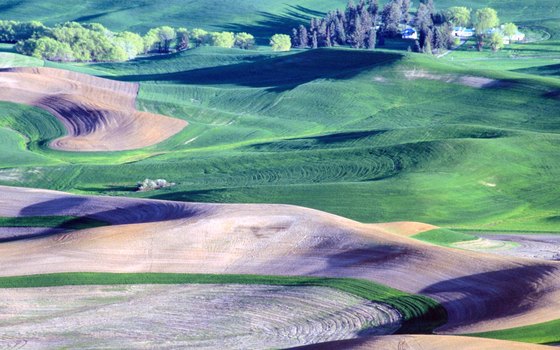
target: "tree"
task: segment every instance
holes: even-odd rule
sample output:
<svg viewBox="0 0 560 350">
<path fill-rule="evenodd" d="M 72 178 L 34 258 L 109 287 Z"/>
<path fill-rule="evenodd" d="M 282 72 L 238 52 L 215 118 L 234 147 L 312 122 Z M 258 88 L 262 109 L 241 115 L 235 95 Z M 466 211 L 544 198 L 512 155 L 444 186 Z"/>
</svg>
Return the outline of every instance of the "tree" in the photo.
<svg viewBox="0 0 560 350">
<path fill-rule="evenodd" d="M 145 37 L 145 42 L 147 47 L 147 51 L 155 50 L 161 53 L 165 53 L 170 52 L 171 42 L 175 40 L 177 35 L 175 29 L 168 26 L 161 26 L 149 30 Z"/>
<path fill-rule="evenodd" d="M 122 48 L 125 53 L 127 59 L 133 59 L 140 54 L 144 52 L 144 43 L 143 38 L 139 35 L 135 33 L 125 31 L 117 34 L 115 38 L 115 43 Z"/>
<path fill-rule="evenodd" d="M 471 17 L 471 9 L 464 7 L 456 6 L 448 8 L 445 12 L 445 16 L 447 21 L 451 22 L 455 26 L 465 27 L 469 25 Z"/>
<path fill-rule="evenodd" d="M 504 47 L 504 38 L 501 34 L 497 32 L 493 32 L 490 37 L 489 40 L 489 45 L 494 52 L 496 52 Z"/>
<path fill-rule="evenodd" d="M 243 49 L 247 50 L 252 48 L 255 44 L 255 39 L 253 35 L 243 32 L 235 35 L 235 42 L 234 46 Z"/>
<path fill-rule="evenodd" d="M 225 48 L 231 48 L 234 46 L 235 42 L 235 37 L 234 33 L 230 32 L 214 32 L 210 33 L 210 42 L 212 46 L 215 46 Z"/>
<path fill-rule="evenodd" d="M 365 48 L 370 49 L 375 49 L 377 37 L 375 28 L 371 27 L 369 27 L 366 33 L 367 37 L 365 44 Z"/>
<path fill-rule="evenodd" d="M 481 51 L 483 46 L 484 40 L 487 34 L 488 30 L 498 26 L 499 25 L 499 21 L 496 10 L 489 8 L 485 8 L 476 10 L 474 18 L 474 23 L 477 36 L 477 41 L 478 50 Z"/>
<path fill-rule="evenodd" d="M 297 28 L 293 28 L 292 30 L 291 41 L 291 46 L 294 47 L 299 47 L 300 45 L 299 33 Z"/>
<path fill-rule="evenodd" d="M 433 14 L 428 6 L 422 3 L 421 3 L 418 8 L 416 15 L 415 22 L 416 25 L 419 30 L 426 30 L 434 25 L 432 17 Z"/>
<path fill-rule="evenodd" d="M 272 48 L 273 51 L 290 51 L 291 47 L 291 41 L 289 36 L 288 35 L 280 34 L 276 34 L 271 37 L 270 44 Z"/>
<path fill-rule="evenodd" d="M 432 48 L 433 36 L 433 32 L 430 30 L 429 29 L 426 33 L 426 35 L 422 49 L 425 54 L 432 54 Z"/>
<path fill-rule="evenodd" d="M 418 40 L 415 40 L 412 49 L 413 52 L 420 53 L 421 51 L 421 49 L 420 44 Z"/>
<path fill-rule="evenodd" d="M 190 42 L 189 35 L 189 31 L 185 28 L 178 28 L 176 31 L 176 41 L 175 50 L 177 51 L 181 51 L 188 50 Z"/>
<path fill-rule="evenodd" d="M 201 47 L 199 46 L 205 45 L 209 43 L 209 33 L 202 29 L 196 28 L 192 30 L 191 34 L 191 38 L 193 42 L 194 42 L 196 47 Z"/>
<path fill-rule="evenodd" d="M 298 30 L 299 40 L 299 48 L 307 48 L 309 45 L 309 39 L 308 32 L 305 26 L 301 25 L 300 25 Z"/>
<path fill-rule="evenodd" d="M 382 29 L 384 36 L 389 37 L 393 37 L 399 35 L 399 25 L 401 20 L 402 14 L 402 0 L 392 0 L 391 2 L 387 3 L 383 9 L 382 14 Z"/>
<path fill-rule="evenodd" d="M 409 15 L 411 5 L 411 1 L 409 0 L 402 0 L 401 9 L 401 22 L 405 24 L 407 24 L 410 20 L 410 13 Z"/>
<path fill-rule="evenodd" d="M 318 36 L 316 31 L 313 32 L 311 43 L 312 41 L 312 47 L 313 49 L 317 49 L 318 47 Z"/>
<path fill-rule="evenodd" d="M 71 47 L 66 43 L 61 42 L 49 37 L 45 37 L 38 39 L 32 39 L 25 41 L 20 41 L 16 46 L 17 51 L 37 58 L 55 61 L 60 61 L 65 62 L 74 60 L 74 59 Z"/>
<path fill-rule="evenodd" d="M 513 23 L 507 23 L 503 25 L 503 34 L 510 39 L 513 36 L 518 33 L 518 27 Z"/>
</svg>

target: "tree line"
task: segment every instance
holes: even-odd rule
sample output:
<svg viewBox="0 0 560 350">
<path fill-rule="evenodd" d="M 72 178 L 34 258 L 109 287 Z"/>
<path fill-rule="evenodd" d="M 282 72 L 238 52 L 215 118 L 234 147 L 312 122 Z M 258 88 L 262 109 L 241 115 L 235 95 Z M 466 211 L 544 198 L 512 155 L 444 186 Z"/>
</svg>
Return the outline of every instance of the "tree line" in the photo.
<svg viewBox="0 0 560 350">
<path fill-rule="evenodd" d="M 361 0 L 356 4 L 353 0 L 349 0 L 345 10 L 330 11 L 324 18 L 312 18 L 308 26 L 302 25 L 293 29 L 290 38 L 291 46 L 295 48 L 311 48 L 341 46 L 349 46 L 354 48 L 373 49 L 377 46 L 385 46 L 385 39 L 401 37 L 403 28 L 414 27 L 418 34 L 418 38 L 413 43 L 410 49 L 416 52 L 431 53 L 435 50 L 446 50 L 457 44 L 457 39 L 453 34 L 453 27 L 473 25 L 476 30 L 476 35 L 479 51 L 487 44 L 494 49 L 498 49 L 503 43 L 502 33 L 496 32 L 488 35 L 488 30 L 500 25 L 496 10 L 489 8 L 480 9 L 473 13 L 467 7 L 454 7 L 441 11 L 436 10 L 433 0 L 421 0 L 414 16 L 410 15 L 411 5 L 411 0 L 391 0 L 381 8 L 378 0 Z M 504 35 L 512 35 L 517 31 L 517 27 L 511 23 L 507 23 L 504 28 Z"/>
<path fill-rule="evenodd" d="M 193 47 L 206 46 L 213 46 L 229 48 L 251 49 L 255 44 L 255 39 L 252 34 L 244 33 L 220 32 L 210 32 L 197 28 L 189 31 L 185 28 L 174 28 L 167 26 L 162 26 L 150 29 L 144 36 L 129 31 L 113 32 L 99 24 L 83 24 L 75 22 L 69 22 L 52 27 L 48 27 L 37 21 L 23 22 L 0 20 L 0 42 L 15 43 L 16 52 L 52 61 L 107 62 L 131 60 L 139 55 L 154 53 L 169 53 L 183 51 Z"/>
</svg>

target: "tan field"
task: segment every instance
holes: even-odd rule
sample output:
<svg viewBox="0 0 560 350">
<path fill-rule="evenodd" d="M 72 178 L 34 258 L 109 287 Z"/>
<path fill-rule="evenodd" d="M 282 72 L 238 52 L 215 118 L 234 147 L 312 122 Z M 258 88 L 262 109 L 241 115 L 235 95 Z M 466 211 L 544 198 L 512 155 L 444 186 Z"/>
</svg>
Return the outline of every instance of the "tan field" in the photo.
<svg viewBox="0 0 560 350">
<path fill-rule="evenodd" d="M 21 275 L 56 272 L 163 272 L 298 275 L 364 278 L 410 292 L 423 294 L 438 299 L 448 311 L 450 321 L 439 329 L 439 333 L 460 333 L 486 331 L 533 324 L 560 318 L 560 263 L 508 257 L 434 246 L 392 233 L 389 225 L 367 225 L 315 210 L 283 205 L 212 205 L 106 197 L 76 196 L 58 192 L 6 187 L 1 187 L 0 215 L 85 215 L 114 222 L 119 225 L 0 244 L 0 275 Z"/>
<path fill-rule="evenodd" d="M 2 333 L 7 336 L 17 334 L 17 337 L 0 338 L 0 348 L 15 341 L 25 348 L 114 348 L 122 349 L 155 348 L 248 349 L 280 348 L 352 338 L 364 333 L 376 335 L 391 334 L 400 326 L 400 314 L 393 308 L 326 287 L 298 287 L 247 285 L 126 285 L 104 286 L 73 286 L 38 288 L 0 289 L 0 299 L 4 303 L 0 317 Z"/>
<path fill-rule="evenodd" d="M 68 135 L 53 141 L 50 146 L 56 149 L 71 151 L 111 151 L 135 149 L 150 146 L 163 141 L 176 134 L 188 125 L 185 121 L 151 113 L 137 111 L 135 105 L 139 84 L 120 82 L 63 70 L 41 67 L 39 68 L 22 68 L 4 69 L 0 71 L 0 100 L 31 105 L 41 108 L 53 114 L 65 125 Z"/>
<path fill-rule="evenodd" d="M 351 349 L 356 350 L 375 350 L 379 349 L 388 350 L 446 350 L 450 349 L 471 350 L 524 350 L 555 349 L 555 347 L 499 340 L 457 336 L 427 335 L 394 335 L 379 337 L 367 338 L 337 341 L 300 347 L 301 350 Z"/>
</svg>

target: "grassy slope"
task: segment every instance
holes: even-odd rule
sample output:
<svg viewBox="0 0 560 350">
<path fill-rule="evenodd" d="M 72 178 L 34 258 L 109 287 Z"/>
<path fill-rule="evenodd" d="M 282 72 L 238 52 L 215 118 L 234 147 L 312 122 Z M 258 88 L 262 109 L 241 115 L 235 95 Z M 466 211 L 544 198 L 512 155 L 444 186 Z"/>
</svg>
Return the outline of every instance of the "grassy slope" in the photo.
<svg viewBox="0 0 560 350">
<path fill-rule="evenodd" d="M 45 227 L 52 228 L 73 229 L 77 230 L 110 225 L 109 223 L 94 219 L 84 217 L 64 216 L 34 216 L 32 217 L 0 217 L 0 227 Z"/>
<path fill-rule="evenodd" d="M 478 237 L 465 233 L 454 231 L 447 229 L 435 229 L 417 234 L 411 237 L 416 239 L 438 245 L 445 246 L 452 246 L 453 243 L 469 241 L 478 239 Z"/>
<path fill-rule="evenodd" d="M 469 56 L 460 64 L 448 57 L 439 60 L 417 55 L 398 56 L 385 52 L 370 53 L 344 50 L 325 50 L 277 55 L 264 50 L 248 52 L 207 48 L 168 57 L 143 59 L 123 64 L 77 65 L 52 65 L 124 80 L 142 82 L 139 107 L 190 120 L 191 126 L 172 139 L 147 150 L 88 155 L 54 152 L 39 146 L 31 149 L 50 160 L 41 167 L 30 167 L 18 178 L 0 176 L 2 183 L 95 193 L 132 195 L 116 189 L 129 187 L 145 177 L 162 177 L 179 184 L 172 188 L 146 194 L 157 198 L 219 202 L 280 202 L 314 207 L 363 221 L 417 220 L 456 227 L 494 229 L 555 230 L 558 200 L 551 188 L 558 188 L 560 167 L 557 158 L 559 122 L 554 117 L 559 107 L 553 91 L 560 88 L 558 80 L 509 70 L 552 64 L 549 58 L 538 58 L 535 62 L 511 60 L 507 54 L 492 56 L 483 64 Z M 217 1 L 210 1 L 205 8 L 189 3 L 174 16 L 164 16 L 169 11 L 178 11 L 174 1 L 152 12 L 157 2 L 126 9 L 125 2 L 99 2 L 65 6 L 64 10 L 48 12 L 52 22 L 92 15 L 86 20 L 98 20 L 115 29 L 134 28 L 135 22 L 147 16 L 151 25 L 179 21 L 208 23 L 207 11 L 216 11 Z M 313 14 L 309 9 L 294 9 L 292 1 L 282 4 L 246 0 L 234 9 L 233 18 L 218 10 L 211 23 L 223 27 L 239 14 L 247 24 L 269 31 L 285 28 L 282 22 L 261 23 L 263 8 L 274 15 L 299 17 L 290 11 Z M 403 79 L 402 71 L 412 69 L 458 74 L 482 74 L 513 82 L 504 89 L 478 89 L 436 81 Z M 558 4 L 554 1 L 523 2 L 525 18 L 519 18 L 519 7 L 509 1 L 471 1 L 465 4 L 475 8 L 487 4 L 497 7 L 504 20 L 552 22 Z M 29 7 L 35 2 L 14 2 L 0 10 L 0 17 L 27 19 L 40 14 Z M 305 6 L 321 12 L 343 2 L 311 2 Z M 555 40 L 530 45 L 531 54 L 551 46 L 556 51 Z M 458 1 L 441 1 L 438 6 L 457 5 Z M 556 24 L 550 24 L 547 30 L 556 36 Z"/>
<path fill-rule="evenodd" d="M 111 194 L 114 186 L 127 187 L 144 177 L 165 178 L 179 184 L 171 189 L 146 194 L 157 198 L 222 202 L 281 202 L 314 207 L 364 221 L 415 220 L 462 227 L 497 226 L 503 229 L 552 230 L 557 200 L 553 193 L 543 189 L 557 187 L 559 170 L 555 155 L 559 140 L 557 134 L 560 124 L 552 115 L 559 104 L 543 92 L 558 87 L 554 80 L 517 73 L 487 70 L 478 73 L 512 81 L 505 89 L 480 89 L 428 80 L 405 80 L 404 70 L 427 70 L 444 74 L 473 74 L 472 70 L 456 67 L 428 57 L 384 52 L 360 52 L 348 50 L 321 50 L 279 54 L 220 50 L 208 48 L 188 52 L 168 58 L 143 59 L 125 64 L 104 64 L 90 66 L 97 74 L 123 80 L 142 82 L 139 107 L 190 120 L 191 126 L 171 140 L 146 150 L 111 154 L 67 154 L 41 149 L 39 153 L 74 165 L 43 168 L 40 174 L 28 176 L 17 184 L 41 187 L 44 182 L 57 189 Z"/>
<path fill-rule="evenodd" d="M 467 334 L 470 336 L 499 339 L 523 342 L 543 344 L 555 344 L 560 343 L 560 320 L 556 320 L 552 321 L 528 326 L 489 332 L 472 334 Z"/>
<path fill-rule="evenodd" d="M 122 274 L 100 273 L 62 273 L 53 274 L 7 277 L 0 277 L 0 288 L 23 288 L 76 285 L 105 285 L 128 284 L 253 284 L 299 286 L 320 286 L 338 289 L 372 301 L 382 302 L 391 305 L 401 312 L 405 321 L 399 332 L 408 333 L 429 333 L 439 325 L 445 323 L 446 317 L 446 312 L 436 301 L 423 296 L 410 294 L 365 280 L 342 278 L 330 278 L 293 276 L 289 277 L 277 276 L 247 275 L 176 274 L 164 273 L 128 273 Z"/>
</svg>

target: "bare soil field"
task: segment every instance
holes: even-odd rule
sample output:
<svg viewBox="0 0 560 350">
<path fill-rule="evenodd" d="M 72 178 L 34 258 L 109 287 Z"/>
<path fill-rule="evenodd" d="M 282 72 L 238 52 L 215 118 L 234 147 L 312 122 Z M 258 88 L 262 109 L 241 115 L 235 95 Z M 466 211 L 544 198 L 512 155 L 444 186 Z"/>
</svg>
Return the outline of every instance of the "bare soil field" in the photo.
<svg viewBox="0 0 560 350">
<path fill-rule="evenodd" d="M 468 244 L 471 242 L 464 242 L 456 245 L 457 247 L 470 250 L 483 251 L 496 254 L 510 256 L 526 258 L 560 261 L 560 235 L 554 234 L 483 234 L 473 233 L 483 239 L 498 243 L 490 247 Z"/>
<path fill-rule="evenodd" d="M 388 285 L 405 291 L 429 296 L 441 302 L 448 312 L 449 322 L 438 330 L 443 333 L 477 332 L 516 327 L 560 318 L 560 263 L 503 256 L 435 246 L 392 233 L 385 225 L 367 225 L 315 210 L 285 205 L 216 205 L 119 198 L 78 196 L 58 192 L 6 187 L 0 187 L 0 216 L 84 215 L 113 222 L 117 225 L 0 244 L 0 275 L 20 275 L 59 272 L 160 272 L 292 275 L 362 278 Z"/>
<path fill-rule="evenodd" d="M 386 305 L 371 302 L 340 291 L 322 287 L 293 287 L 250 285 L 120 285 L 116 286 L 72 286 L 45 288 L 0 289 L 1 308 L 0 331 L 4 336 L 0 341 L 0 348 L 9 345 L 11 337 L 17 339 L 22 349 L 47 348 L 87 348 L 91 349 L 112 348 L 125 349 L 154 348 L 249 349 L 282 348 L 335 340 L 355 338 L 358 334 L 384 335 L 393 333 L 400 325 L 400 314 Z"/>
<path fill-rule="evenodd" d="M 42 67 L 34 68 L 24 68 L 0 69 L 0 100 L 31 105 L 47 110 L 59 119 L 67 129 L 68 135 L 52 141 L 50 147 L 57 149 L 71 151 L 112 151 L 136 149 L 153 145 L 163 141 L 179 132 L 188 125 L 182 120 L 136 110 L 135 103 L 139 84 L 120 82 L 68 71 Z"/>
<path fill-rule="evenodd" d="M 403 72 L 406 79 L 410 80 L 423 79 L 439 81 L 447 83 L 452 83 L 474 88 L 486 88 L 497 87 L 501 86 L 506 85 L 505 83 L 500 81 L 488 78 L 476 76 L 464 76 L 449 74 L 439 74 L 431 73 L 425 70 L 421 69 L 415 69 L 411 70 L 407 70 Z"/>
<path fill-rule="evenodd" d="M 300 347 L 296 349 L 307 350 L 340 349 L 371 350 L 383 349 L 384 350 L 446 350 L 450 349 L 461 350 L 494 350 L 498 349 L 517 350 L 523 350 L 556 349 L 555 347 L 500 340 L 457 336 L 429 335 L 394 335 L 388 336 L 357 339 L 330 342 Z"/>
</svg>

